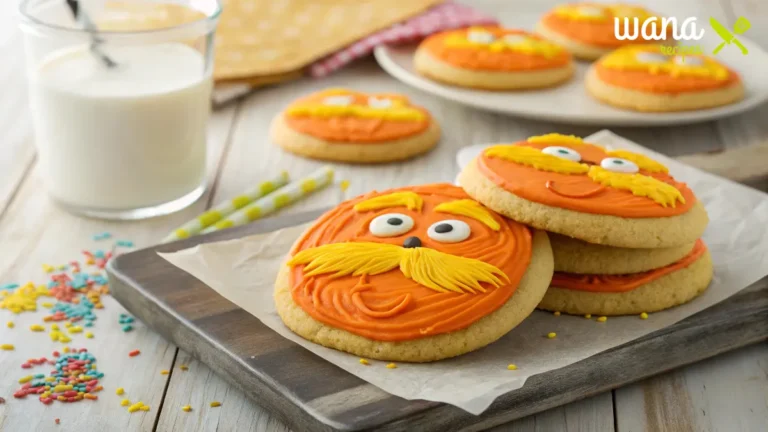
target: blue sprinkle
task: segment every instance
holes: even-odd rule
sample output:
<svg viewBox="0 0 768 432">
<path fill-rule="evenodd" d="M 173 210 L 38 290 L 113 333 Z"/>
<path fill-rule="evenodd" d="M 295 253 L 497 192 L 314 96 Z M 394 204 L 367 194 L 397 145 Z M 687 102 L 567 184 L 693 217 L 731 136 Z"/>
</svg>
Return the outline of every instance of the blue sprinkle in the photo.
<svg viewBox="0 0 768 432">
<path fill-rule="evenodd" d="M 94 324 L 92 322 L 88 321 L 84 323 L 84 327 L 92 327 Z"/>
<path fill-rule="evenodd" d="M 10 283 L 0 286 L 0 289 L 5 290 L 12 290 L 17 288 L 21 285 L 14 283 Z"/>
<path fill-rule="evenodd" d="M 103 233 L 94 234 L 92 237 L 95 241 L 108 239 L 112 237 L 112 235 L 108 232 L 101 232 Z"/>
<path fill-rule="evenodd" d="M 133 328 L 131 325 L 127 324 L 123 326 L 122 329 L 123 332 L 128 332 L 134 329 Z"/>
<path fill-rule="evenodd" d="M 116 243 L 117 246 L 121 247 L 132 248 L 134 245 L 135 244 L 131 241 L 127 240 L 118 240 Z"/>
<path fill-rule="evenodd" d="M 94 252 L 93 255 L 95 258 L 105 258 L 105 254 L 104 251 L 100 250 L 98 250 Z"/>
</svg>

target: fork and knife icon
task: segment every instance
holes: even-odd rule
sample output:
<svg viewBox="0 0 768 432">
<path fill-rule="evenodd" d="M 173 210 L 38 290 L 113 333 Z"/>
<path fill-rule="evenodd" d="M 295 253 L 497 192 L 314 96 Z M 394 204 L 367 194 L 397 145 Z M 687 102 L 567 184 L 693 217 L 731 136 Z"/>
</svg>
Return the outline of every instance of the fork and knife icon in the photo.
<svg viewBox="0 0 768 432">
<path fill-rule="evenodd" d="M 751 27 L 751 23 L 744 17 L 739 17 L 734 25 L 733 32 L 714 18 L 711 16 L 709 21 L 712 28 L 723 40 L 713 51 L 713 54 L 716 54 L 727 45 L 733 44 L 740 48 L 743 55 L 748 53 L 747 48 L 738 39 L 734 33 L 740 35 L 747 31 Z"/>
</svg>

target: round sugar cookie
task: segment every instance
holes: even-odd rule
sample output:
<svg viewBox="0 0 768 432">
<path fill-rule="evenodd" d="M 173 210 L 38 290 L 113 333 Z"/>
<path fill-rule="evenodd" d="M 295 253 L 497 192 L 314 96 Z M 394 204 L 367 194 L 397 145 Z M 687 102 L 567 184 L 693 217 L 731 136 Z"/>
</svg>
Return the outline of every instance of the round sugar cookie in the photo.
<svg viewBox="0 0 768 432">
<path fill-rule="evenodd" d="M 625 47 L 606 55 L 592 65 L 587 73 L 585 82 L 588 92 L 598 100 L 617 107 L 644 112 L 666 112 L 702 109 L 731 104 L 744 98 L 744 89 L 740 76 L 712 58 L 701 55 L 664 55 L 658 46 L 646 45 Z"/>
<path fill-rule="evenodd" d="M 639 29 L 648 20 L 656 20 L 656 28 L 661 29 L 660 17 L 642 7 L 623 4 L 572 3 L 558 6 L 546 13 L 536 25 L 535 32 L 546 39 L 562 45 L 577 58 L 587 60 L 594 60 L 622 46 L 647 43 L 639 31 L 635 33 L 633 28 L 625 29 L 625 17 L 632 24 L 637 17 Z M 635 40 L 626 39 L 620 40 L 616 37 L 614 18 L 619 18 L 619 31 L 623 36 L 628 29 L 630 35 L 634 33 L 639 35 Z M 672 26 L 668 26 L 665 33 L 660 30 L 661 41 L 672 39 Z"/>
<path fill-rule="evenodd" d="M 459 184 L 475 199 L 492 209 L 516 221 L 595 244 L 629 248 L 665 248 L 690 244 L 700 237 L 708 222 L 707 212 L 687 185 L 674 179 L 665 166 L 646 156 L 623 150 L 608 150 L 573 136 L 550 134 L 530 138 L 519 143 L 495 145 L 485 150 L 459 174 Z"/>
<path fill-rule="evenodd" d="M 571 78 L 574 68 L 570 54 L 563 48 L 525 31 L 498 27 L 474 27 L 466 29 L 453 30 L 435 34 L 427 38 L 419 45 L 414 57 L 414 65 L 417 72 L 431 79 L 457 86 L 489 90 L 514 90 L 550 87 L 560 84 Z"/>
<path fill-rule="evenodd" d="M 273 141 L 285 150 L 303 156 L 315 159 L 353 163 L 382 163 L 408 159 L 431 150 L 440 139 L 440 127 L 426 109 L 411 104 L 406 96 L 397 94 L 370 94 L 344 89 L 327 89 L 295 101 L 283 112 L 277 115 L 272 122 L 270 134 Z"/>
<path fill-rule="evenodd" d="M 307 340 L 332 348 L 368 358 L 392 361 L 427 362 L 457 356 L 486 346 L 510 331 L 532 312 L 544 296 L 553 272 L 551 249 L 546 234 L 504 218 L 470 199 L 460 188 L 445 183 L 374 192 L 343 203 L 321 217 L 297 241 L 276 281 L 275 300 L 278 313 L 287 327 Z"/>
<path fill-rule="evenodd" d="M 561 272 L 583 274 L 604 274 L 617 275 L 644 272 L 666 266 L 683 258 L 693 249 L 695 242 L 678 246 L 663 248 L 625 248 L 597 245 L 589 243 L 559 234 L 548 233 L 554 257 L 554 268 L 556 272 Z"/>
<path fill-rule="evenodd" d="M 542 309 L 580 315 L 588 314 L 599 315 L 625 315 L 655 312 L 688 302 L 706 290 L 713 276 L 713 266 L 710 254 L 703 242 L 699 240 L 693 250 L 682 259 L 668 266 L 646 272 L 626 275 L 580 275 L 568 273 L 555 273 L 550 288 L 539 306 Z"/>
</svg>

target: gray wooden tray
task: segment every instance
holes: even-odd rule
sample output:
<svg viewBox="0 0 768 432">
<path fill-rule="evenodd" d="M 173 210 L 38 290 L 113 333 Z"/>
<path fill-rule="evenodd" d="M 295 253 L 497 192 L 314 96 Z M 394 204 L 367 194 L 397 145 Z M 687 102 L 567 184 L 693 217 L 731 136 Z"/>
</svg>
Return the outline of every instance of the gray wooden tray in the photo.
<svg viewBox="0 0 768 432">
<path fill-rule="evenodd" d="M 171 252 L 203 243 L 236 238 L 275 230 L 315 219 L 320 211 L 264 220 L 245 226 L 125 254 L 112 260 L 108 269 L 112 294 L 133 314 L 166 338 L 208 365 L 213 370 L 296 430 L 343 431 L 379 430 L 386 431 L 429 431 L 480 430 L 622 386 L 626 384 L 768 338 L 768 278 L 763 279 L 729 299 L 672 326 L 561 369 L 531 377 L 523 388 L 503 395 L 481 416 L 474 416 L 450 405 L 424 401 L 409 401 L 387 394 L 278 335 L 248 313 L 226 300 L 201 282 L 157 256 L 156 252 Z"/>
</svg>

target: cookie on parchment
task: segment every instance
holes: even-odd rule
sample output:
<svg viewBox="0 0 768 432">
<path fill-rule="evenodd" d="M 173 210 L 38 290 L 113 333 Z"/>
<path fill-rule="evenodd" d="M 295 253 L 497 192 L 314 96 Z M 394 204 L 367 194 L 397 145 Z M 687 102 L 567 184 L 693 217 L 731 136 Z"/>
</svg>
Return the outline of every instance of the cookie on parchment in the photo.
<svg viewBox="0 0 768 432">
<path fill-rule="evenodd" d="M 663 248 L 681 246 L 692 243 L 700 237 L 708 222 L 707 212 L 687 185 L 673 178 L 664 165 L 644 155 L 623 150 L 608 150 L 573 136 L 551 134 L 529 138 L 519 143 L 495 145 L 486 149 L 460 172 L 459 182 L 468 194 L 486 206 L 510 218 L 537 228 L 579 239 L 589 243 L 627 248 Z"/>
<path fill-rule="evenodd" d="M 426 152 L 436 145 L 440 137 L 440 127 L 426 109 L 411 104 L 407 97 L 399 94 L 371 94 L 345 89 L 328 89 L 310 95 L 294 102 L 283 112 L 277 115 L 271 124 L 271 137 L 274 142 L 289 152 L 315 159 L 354 163 L 382 163 L 407 159 Z"/>
<path fill-rule="evenodd" d="M 536 33 L 547 39 L 563 46 L 579 59 L 594 60 L 622 46 L 639 43 L 649 43 L 639 32 L 646 20 L 656 19 L 656 28 L 661 28 L 660 17 L 644 8 L 637 6 L 621 4 L 572 3 L 557 6 L 542 17 L 536 26 Z M 626 38 L 622 40 L 617 38 L 614 21 L 615 18 L 619 18 L 619 34 L 623 35 L 628 32 L 639 36 L 633 40 Z M 636 17 L 639 30 L 625 29 L 625 17 L 632 26 Z M 673 27 L 668 25 L 666 34 L 662 35 L 662 41 L 672 38 Z"/>
<path fill-rule="evenodd" d="M 574 68 L 571 55 L 562 47 L 525 31 L 498 27 L 473 27 L 471 28 L 447 31 L 430 36 L 419 45 L 414 57 L 414 65 L 417 72 L 431 79 L 457 86 L 489 90 L 514 90 L 550 87 L 563 83 L 572 77 Z"/>
<path fill-rule="evenodd" d="M 551 285 L 539 307 L 542 309 L 580 315 L 586 314 L 601 315 L 625 315 L 659 311 L 688 302 L 706 290 L 713 276 L 713 266 L 711 257 L 703 241 L 698 240 L 692 250 L 683 258 L 670 265 L 646 272 L 623 275 L 584 275 L 556 272 L 553 277 Z"/>
<path fill-rule="evenodd" d="M 625 47 L 606 55 L 592 65 L 587 73 L 586 86 L 589 94 L 601 101 L 617 107 L 644 112 L 667 112 L 703 109 L 730 104 L 741 100 L 744 96 L 744 87 L 738 74 L 712 58 L 704 55 L 664 55 L 658 46 L 650 45 Z"/>
<path fill-rule="evenodd" d="M 445 183 L 374 192 L 343 203 L 321 217 L 297 241 L 276 281 L 275 298 L 278 314 L 292 331 L 312 342 L 368 358 L 396 361 L 425 362 L 448 358 L 478 349 L 495 341 L 516 326 L 533 311 L 543 297 L 552 275 L 552 254 L 546 234 L 504 218 L 469 198 L 460 188 Z"/>
</svg>

